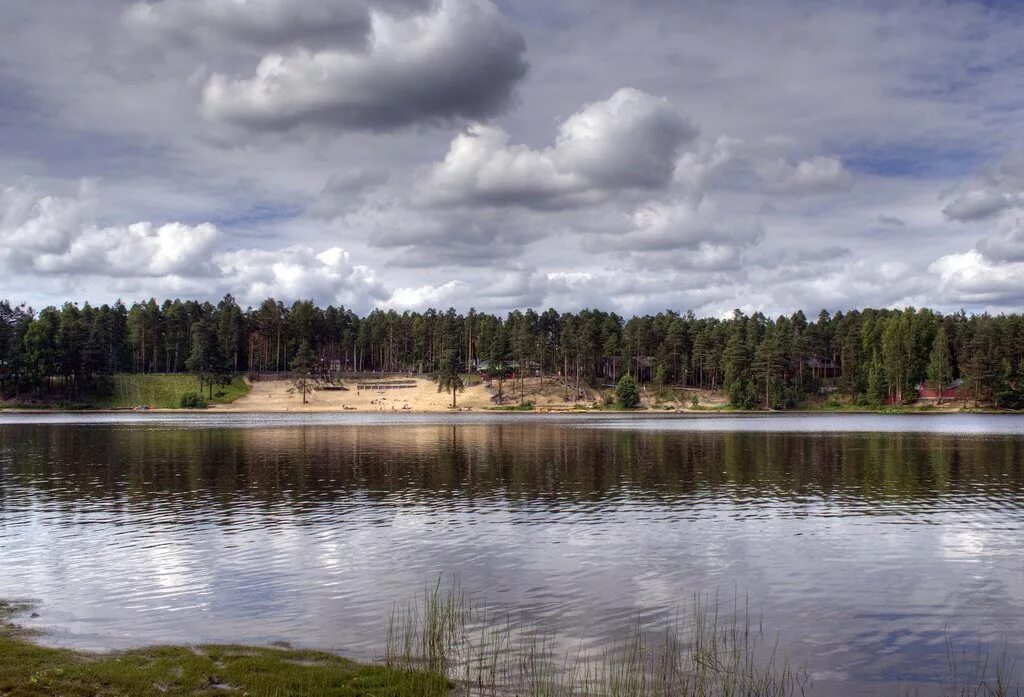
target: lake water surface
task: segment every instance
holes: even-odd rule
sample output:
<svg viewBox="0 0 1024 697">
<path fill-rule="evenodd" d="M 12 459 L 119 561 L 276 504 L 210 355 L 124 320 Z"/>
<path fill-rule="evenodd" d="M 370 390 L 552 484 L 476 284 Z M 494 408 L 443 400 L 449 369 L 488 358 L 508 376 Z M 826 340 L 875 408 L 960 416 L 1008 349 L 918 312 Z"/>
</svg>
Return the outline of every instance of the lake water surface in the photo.
<svg viewBox="0 0 1024 697">
<path fill-rule="evenodd" d="M 806 663 L 820 694 L 894 694 L 896 682 L 928 684 L 945 669 L 948 643 L 1024 656 L 1024 418 L 1015 416 L 780 416 L 716 418 L 492 415 L 361 415 L 0 415 L 0 598 L 37 598 L 40 617 L 30 623 L 49 631 L 47 641 L 86 648 L 114 648 L 161 642 L 289 642 L 367 659 L 381 655 L 391 608 L 412 598 L 438 577 L 457 577 L 460 587 L 594 649 L 618 641 L 638 618 L 647 628 L 667 624 L 695 592 L 742 600 L 796 661 Z"/>
</svg>

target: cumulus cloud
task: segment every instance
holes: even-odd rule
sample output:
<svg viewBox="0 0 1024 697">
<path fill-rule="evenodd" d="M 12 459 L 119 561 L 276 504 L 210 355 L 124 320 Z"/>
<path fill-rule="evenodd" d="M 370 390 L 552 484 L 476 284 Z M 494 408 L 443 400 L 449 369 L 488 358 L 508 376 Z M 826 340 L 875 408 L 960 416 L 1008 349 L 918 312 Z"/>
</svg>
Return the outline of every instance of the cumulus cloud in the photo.
<svg viewBox="0 0 1024 697">
<path fill-rule="evenodd" d="M 386 299 L 379 303 L 382 307 L 397 309 L 421 309 L 429 307 L 442 308 L 462 304 L 465 297 L 470 290 L 470 285 L 462 281 L 451 281 L 439 286 L 425 285 L 410 288 L 408 287 L 398 288 Z"/>
<path fill-rule="evenodd" d="M 221 282 L 246 302 L 255 303 L 267 297 L 296 299 L 310 298 L 325 302 L 338 303 L 358 308 L 366 308 L 387 295 L 383 285 L 377 281 L 372 270 L 365 266 L 353 264 L 348 253 L 341 248 L 333 247 L 318 253 L 307 246 L 293 246 L 278 250 L 245 249 L 222 254 L 217 257 Z"/>
<path fill-rule="evenodd" d="M 1004 263 L 993 262 L 975 248 L 966 252 L 944 255 L 929 266 L 929 271 L 938 278 L 939 286 L 938 290 L 947 302 L 987 306 L 1019 306 L 1024 300 L 1024 263 L 1019 261 Z"/>
<path fill-rule="evenodd" d="M 943 208 L 943 213 L 947 218 L 965 222 L 986 219 L 1011 208 L 1018 204 L 1017 197 L 1005 193 L 979 190 L 971 190 L 957 197 Z"/>
<path fill-rule="evenodd" d="M 30 193 L 9 188 L 0 197 L 0 258 L 5 258 L 8 265 L 41 274 L 77 273 L 147 277 L 169 275 L 203 276 L 212 274 L 209 256 L 218 234 L 214 226 L 207 224 L 193 226 L 175 223 L 158 226 L 145 222 L 122 226 L 100 227 L 90 220 L 92 204 L 87 189 L 77 197 L 34 196 Z"/>
<path fill-rule="evenodd" d="M 626 252 L 642 256 L 644 265 L 671 266 L 707 270 L 719 270 L 739 267 L 744 251 L 763 240 L 763 232 L 757 219 L 738 217 L 732 220 L 724 220 L 713 202 L 704 197 L 695 200 L 651 201 L 637 208 L 619 226 L 615 224 L 584 240 L 584 248 L 590 252 Z"/>
<path fill-rule="evenodd" d="M 741 140 L 724 135 L 718 137 L 712 142 L 695 151 L 683 153 L 675 165 L 674 180 L 689 197 L 696 198 L 702 196 L 707 186 L 731 164 L 738 160 L 743 143 Z"/>
<path fill-rule="evenodd" d="M 138 36 L 172 41 L 195 40 L 215 44 L 227 39 L 263 47 L 277 47 L 299 42 L 304 44 L 326 42 L 336 45 L 364 45 L 370 28 L 370 17 L 366 4 L 357 0 L 307 0 L 301 3 L 290 0 L 159 0 L 155 2 L 137 2 L 125 10 L 122 20 L 127 29 Z"/>
<path fill-rule="evenodd" d="M 955 196 L 942 210 L 947 219 L 963 222 L 968 222 L 992 218 L 1011 209 L 1024 207 L 1024 152 L 1015 152 L 994 165 L 983 168 L 971 181 L 954 191 Z"/>
<path fill-rule="evenodd" d="M 917 294 L 934 288 L 934 283 L 916 273 L 913 266 L 901 260 L 876 260 L 852 259 L 841 250 L 835 250 L 836 257 L 822 258 L 815 254 L 785 253 L 774 259 L 761 254 L 757 264 L 746 267 L 748 272 L 735 296 L 749 298 L 747 306 L 739 305 L 742 309 L 769 311 L 790 311 L 798 306 L 805 309 L 822 308 L 847 309 L 866 306 L 879 307 L 892 307 L 913 303 Z"/>
<path fill-rule="evenodd" d="M 585 291 L 591 275 L 584 273 L 551 274 L 524 268 L 511 268 L 500 272 L 489 273 L 466 280 L 455 280 L 436 285 L 398 288 L 381 306 L 399 309 L 423 309 L 429 307 L 441 308 L 453 306 L 465 309 L 472 305 L 481 310 L 502 313 L 514 308 L 539 307 L 548 304 L 552 296 L 572 283 L 576 290 Z"/>
<path fill-rule="evenodd" d="M 771 193 L 797 195 L 808 195 L 847 190 L 851 183 L 851 176 L 839 158 L 819 155 L 793 164 L 783 157 L 763 165 L 758 169 L 764 188 Z"/>
<path fill-rule="evenodd" d="M 59 252 L 66 249 L 74 232 L 87 225 L 90 217 L 90 186 L 84 183 L 80 188 L 78 197 L 36 196 L 31 192 L 9 187 L 0 192 L 0 237 L 5 251 L 22 250 L 33 252 Z"/>
<path fill-rule="evenodd" d="M 64 275 L 110 279 L 118 289 L 132 290 L 148 283 L 180 292 L 211 294 L 230 292 L 247 302 L 256 303 L 269 296 L 285 299 L 313 298 L 325 302 L 338 302 L 366 309 L 389 294 L 370 268 L 352 263 L 347 251 L 335 246 L 319 252 L 304 246 L 293 246 L 282 249 L 241 249 L 224 253 L 215 249 L 223 236 L 216 226 L 209 223 L 190 225 L 175 222 L 159 225 L 144 221 L 127 225 L 99 226 L 91 218 L 91 193 L 87 188 L 76 197 L 41 196 L 11 188 L 0 193 L 0 266 L 21 276 L 46 277 Z"/>
<path fill-rule="evenodd" d="M 90 227 L 83 230 L 71 240 L 67 248 L 57 253 L 43 253 L 30 257 L 31 268 L 40 273 L 75 273 L 145 277 L 156 277 L 170 275 L 201 277 L 213 275 L 215 271 L 209 256 L 219 233 L 214 225 L 202 224 L 194 226 L 172 223 L 156 226 L 148 222 L 140 222 L 122 227 Z"/>
<path fill-rule="evenodd" d="M 267 54 L 260 62 L 253 77 L 233 79 L 221 74 L 212 75 L 204 88 L 201 111 L 210 120 L 258 131 L 284 131 L 310 124 L 355 130 L 384 131 L 419 123 L 493 117 L 508 106 L 518 81 L 527 73 L 524 39 L 489 0 L 440 0 L 431 13 L 395 15 L 376 10 L 371 12 L 371 28 L 366 51 L 355 51 L 340 47 Z"/>
<path fill-rule="evenodd" d="M 355 167 L 332 174 L 315 200 L 309 208 L 309 212 L 313 217 L 327 219 L 335 218 L 356 210 L 370 192 L 386 183 L 391 176 L 386 170 L 369 167 Z"/>
<path fill-rule="evenodd" d="M 1024 262 L 1024 218 L 1008 214 L 1000 220 L 994 232 L 978 241 L 977 249 L 989 262 Z"/>
<path fill-rule="evenodd" d="M 372 248 L 391 253 L 388 265 L 409 268 L 433 268 L 459 266 L 476 266 L 486 261 L 495 259 L 512 260 L 530 243 L 559 230 L 556 221 L 517 211 L 506 214 L 487 210 L 411 211 L 400 203 L 388 200 L 379 205 L 365 205 L 336 221 L 345 235 L 358 235 Z"/>
<path fill-rule="evenodd" d="M 640 14 L 628 3 L 525 3 L 488 0 L 102 0 L 83 4 L 9 0 L 11 21 L 0 24 L 6 80 L 0 80 L 4 117 L 0 182 L 46 181 L 47 192 L 68 191 L 81 176 L 103 176 L 104 193 L 94 203 L 38 196 L 4 209 L 0 291 L 35 303 L 169 293 L 213 299 L 226 288 L 218 261 L 226 249 L 310 245 L 313 251 L 287 257 L 327 275 L 318 253 L 337 246 L 373 269 L 387 290 L 469 284 L 455 300 L 483 307 L 485 294 L 501 286 L 493 310 L 535 303 L 646 311 L 666 306 L 710 312 L 750 304 L 776 309 L 884 305 L 907 300 L 955 311 L 963 281 L 942 285 L 928 266 L 939 257 L 974 249 L 996 278 L 1019 257 L 1020 237 L 1000 223 L 1016 213 L 1024 190 L 1024 154 L 1011 155 L 965 179 L 965 167 L 1021 143 L 1020 72 L 1013 70 L 1024 14 L 981 3 L 908 4 L 883 10 L 876 4 L 773 2 L 735 8 L 728 3 L 648 3 Z M 581 106 L 607 97 L 624 84 L 667 98 L 702 126 L 703 137 L 685 141 L 674 156 L 637 157 L 635 170 L 612 165 L 642 149 L 618 137 L 595 138 L 610 149 L 588 162 L 595 140 L 563 160 L 552 157 L 568 115 L 587 111 L 576 132 L 603 133 L 610 117 Z M 139 269 L 170 268 L 211 276 L 109 276 L 80 272 L 138 221 L 148 221 L 138 237 Z M 164 222 L 181 221 L 191 244 L 203 241 L 196 224 L 206 219 L 219 225 L 207 268 L 167 260 L 152 266 Z M 467 176 L 437 190 L 428 186 L 457 132 L 472 121 L 484 121 L 468 144 Z M 359 277 L 341 270 L 319 289 L 360 297 Z M 495 122 L 476 100 L 509 94 L 516 109 Z M 262 255 L 251 260 L 260 269 L 261 287 L 287 288 Z M 90 230 L 94 252 L 74 254 L 72 243 Z M 822 259 L 789 259 L 794 247 L 824 252 Z M 525 43 L 533 70 L 528 81 L 501 78 L 525 71 Z M 841 196 L 793 196 L 836 186 Z M 219 82 L 223 91 L 202 102 L 203 88 Z M 394 127 L 441 121 L 453 129 Z M 857 184 L 843 193 L 839 164 Z M 292 137 L 253 137 L 292 128 Z M 749 244 L 759 220 L 765 236 Z M 52 272 L 36 271 L 45 254 Z M 262 58 L 273 68 L 256 76 Z M 1002 308 L 973 302 L 968 309 Z M 706 198 L 718 209 L 695 207 Z"/>
<path fill-rule="evenodd" d="M 510 143 L 510 134 L 498 127 L 474 124 L 454 139 L 443 162 L 435 165 L 420 196 L 426 203 L 501 206 L 516 205 L 538 209 L 572 207 L 601 200 L 610 194 L 623 189 L 657 189 L 671 183 L 680 149 L 696 136 L 696 128 L 667 99 L 653 96 L 637 89 L 621 88 L 605 101 L 588 104 L 561 124 L 554 145 L 540 150 Z"/>
</svg>

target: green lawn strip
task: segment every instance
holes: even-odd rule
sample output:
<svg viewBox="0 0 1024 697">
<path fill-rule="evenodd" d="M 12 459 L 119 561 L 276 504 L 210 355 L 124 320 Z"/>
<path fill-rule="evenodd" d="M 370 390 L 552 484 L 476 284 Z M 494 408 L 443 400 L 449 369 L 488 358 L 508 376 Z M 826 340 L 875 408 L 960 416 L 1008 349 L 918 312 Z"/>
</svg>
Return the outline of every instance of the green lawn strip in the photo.
<svg viewBox="0 0 1024 697">
<path fill-rule="evenodd" d="M 130 408 L 143 405 L 155 408 L 179 408 L 182 395 L 188 392 L 200 392 L 200 383 L 196 376 L 188 374 L 150 374 L 144 375 L 120 374 L 114 376 L 110 394 L 98 397 L 91 401 L 91 406 L 98 408 Z M 214 386 L 212 400 L 208 388 L 202 390 L 202 396 L 210 404 L 229 403 L 249 393 L 251 386 L 241 377 L 235 377 L 227 386 Z"/>
<path fill-rule="evenodd" d="M 68 697 L 166 695 L 238 695 L 286 697 L 292 695 L 319 695 L 345 697 L 404 697 L 444 695 L 448 692 L 448 681 L 434 674 L 360 664 L 323 652 L 233 646 L 157 647 L 107 654 L 90 654 L 39 646 L 9 630 L 0 629 L 0 695 L 14 697 L 34 697 L 44 695 L 60 695 Z"/>
</svg>

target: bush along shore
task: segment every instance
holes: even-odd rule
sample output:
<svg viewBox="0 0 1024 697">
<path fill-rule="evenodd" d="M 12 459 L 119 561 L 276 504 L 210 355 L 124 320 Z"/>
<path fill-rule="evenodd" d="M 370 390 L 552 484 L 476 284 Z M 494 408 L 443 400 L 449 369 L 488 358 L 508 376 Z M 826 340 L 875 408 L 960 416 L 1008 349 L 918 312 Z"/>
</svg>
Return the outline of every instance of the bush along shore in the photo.
<svg viewBox="0 0 1024 697">
<path fill-rule="evenodd" d="M 379 664 L 356 663 L 332 654 L 309 650 L 222 645 L 185 647 L 165 646 L 99 655 L 38 646 L 30 634 L 9 623 L 12 615 L 26 606 L 0 602 L 0 695 L 17 697 L 47 695 L 87 696 L 186 695 L 238 694 L 255 696 L 328 695 L 371 697 L 394 697 L 443 695 L 485 697 L 787 697 L 819 694 L 806 668 L 791 661 L 738 598 L 721 605 L 714 596 L 693 596 L 671 625 L 652 632 L 636 623 L 613 648 L 595 653 L 562 641 L 546 629 L 471 599 L 455 587 L 436 583 L 409 604 L 394 608 L 388 626 L 385 655 Z M 948 672 L 926 691 L 944 697 L 1007 697 L 1021 694 L 1016 662 L 948 647 Z M 903 686 L 893 685 L 893 697 L 914 695 Z"/>
</svg>

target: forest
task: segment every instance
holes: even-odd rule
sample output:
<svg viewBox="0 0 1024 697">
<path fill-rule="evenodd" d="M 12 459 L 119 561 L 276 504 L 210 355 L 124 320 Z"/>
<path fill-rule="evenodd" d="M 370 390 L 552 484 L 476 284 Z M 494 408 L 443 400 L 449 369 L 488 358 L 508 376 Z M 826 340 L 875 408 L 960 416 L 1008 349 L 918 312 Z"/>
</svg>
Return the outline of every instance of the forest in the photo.
<svg viewBox="0 0 1024 697">
<path fill-rule="evenodd" d="M 343 307 L 320 307 L 308 300 L 287 305 L 269 298 L 256 307 L 242 308 L 230 294 L 217 303 L 175 300 L 99 305 L 68 303 L 39 310 L 0 300 L 0 398 L 58 394 L 70 399 L 109 390 L 110 377 L 119 373 L 194 373 L 207 383 L 227 381 L 237 374 L 282 373 L 302 362 L 328 378 L 351 372 L 404 372 L 431 374 L 452 363 L 462 372 L 562 375 L 566 379 L 606 388 L 627 375 L 652 386 L 723 390 L 734 408 L 791 408 L 818 394 L 837 395 L 862 405 L 900 404 L 916 400 L 918 385 L 940 390 L 955 384 L 966 402 L 995 408 L 1024 409 L 1024 315 L 944 314 L 928 309 L 865 309 L 831 313 L 823 310 L 811 320 L 800 311 L 776 317 L 736 312 L 723 320 L 670 311 L 628 318 L 598 310 L 571 312 L 515 310 L 504 316 L 476 312 L 375 310 L 362 317 Z"/>
</svg>

